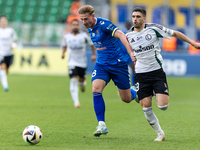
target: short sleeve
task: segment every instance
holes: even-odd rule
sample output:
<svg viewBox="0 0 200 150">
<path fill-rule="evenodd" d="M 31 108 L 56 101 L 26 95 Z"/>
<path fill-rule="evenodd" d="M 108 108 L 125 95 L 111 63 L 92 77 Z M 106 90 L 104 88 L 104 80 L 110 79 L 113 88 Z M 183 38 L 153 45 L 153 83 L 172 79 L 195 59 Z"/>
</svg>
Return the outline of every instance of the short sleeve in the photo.
<svg viewBox="0 0 200 150">
<path fill-rule="evenodd" d="M 118 29 L 118 27 L 111 22 L 107 20 L 105 21 L 100 21 L 102 31 L 112 36 L 114 36 L 115 33 Z"/>
<path fill-rule="evenodd" d="M 66 35 L 63 37 L 62 44 L 61 43 L 62 47 L 66 46 L 67 48 L 67 40 Z"/>
<path fill-rule="evenodd" d="M 91 46 L 93 45 L 93 41 L 92 43 L 90 36 L 87 36 L 89 35 L 85 33 L 86 42 Z"/>
<path fill-rule="evenodd" d="M 156 32 L 157 37 L 165 38 L 170 39 L 174 32 L 174 30 L 169 29 L 163 26 L 156 24 L 149 24 L 148 27 L 152 29 Z"/>
<path fill-rule="evenodd" d="M 13 30 L 12 32 L 14 33 L 12 35 L 13 41 L 17 41 L 18 38 L 16 33 L 14 29 Z"/>
</svg>

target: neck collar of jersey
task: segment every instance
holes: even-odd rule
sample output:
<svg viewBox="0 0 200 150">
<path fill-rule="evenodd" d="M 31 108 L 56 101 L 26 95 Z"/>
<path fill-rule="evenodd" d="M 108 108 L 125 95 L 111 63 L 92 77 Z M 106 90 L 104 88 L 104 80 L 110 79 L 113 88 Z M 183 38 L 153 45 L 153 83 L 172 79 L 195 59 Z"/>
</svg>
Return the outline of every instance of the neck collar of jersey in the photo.
<svg viewBox="0 0 200 150">
<path fill-rule="evenodd" d="M 97 23 L 97 18 L 95 16 L 95 24 L 94 27 Z M 88 28 L 91 30 L 95 27 L 91 28 Z"/>
</svg>

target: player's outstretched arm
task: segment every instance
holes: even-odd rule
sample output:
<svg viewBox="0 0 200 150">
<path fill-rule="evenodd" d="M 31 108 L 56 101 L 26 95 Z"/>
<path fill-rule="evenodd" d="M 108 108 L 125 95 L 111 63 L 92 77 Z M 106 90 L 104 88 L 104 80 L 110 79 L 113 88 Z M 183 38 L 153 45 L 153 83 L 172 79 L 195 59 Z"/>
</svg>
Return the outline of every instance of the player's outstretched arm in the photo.
<svg viewBox="0 0 200 150">
<path fill-rule="evenodd" d="M 62 48 L 62 54 L 61 58 L 64 59 L 65 57 L 65 53 L 67 49 L 67 48 L 68 47 L 64 46 Z"/>
<path fill-rule="evenodd" d="M 124 33 L 122 31 L 118 30 L 117 30 L 114 35 L 114 37 L 119 38 L 117 39 L 121 39 L 120 40 L 125 47 L 126 47 L 127 51 L 131 57 L 132 61 L 134 61 L 135 63 L 136 59 L 134 55 L 134 52 L 132 48 L 128 42 L 126 38 Z"/>
<path fill-rule="evenodd" d="M 188 43 L 197 49 L 200 49 L 200 43 L 196 43 L 196 42 L 190 39 L 185 35 L 182 33 L 178 31 L 174 31 L 173 35 L 171 35 L 183 41 Z"/>
<path fill-rule="evenodd" d="M 94 45 L 91 46 L 92 52 L 93 53 L 91 57 L 91 61 L 94 62 L 96 61 L 96 49 Z"/>
</svg>

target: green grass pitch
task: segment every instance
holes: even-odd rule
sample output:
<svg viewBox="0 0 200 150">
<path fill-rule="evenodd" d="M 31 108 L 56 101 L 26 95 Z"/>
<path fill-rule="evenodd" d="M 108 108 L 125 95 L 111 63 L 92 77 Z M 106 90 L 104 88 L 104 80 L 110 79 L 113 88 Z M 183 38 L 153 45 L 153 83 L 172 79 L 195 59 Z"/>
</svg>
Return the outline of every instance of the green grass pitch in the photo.
<svg viewBox="0 0 200 150">
<path fill-rule="evenodd" d="M 142 107 L 134 101 L 128 104 L 121 101 L 117 93 L 117 89 L 111 81 L 103 92 L 106 105 L 106 122 L 109 132 L 106 136 L 94 137 L 92 133 L 96 130 L 97 122 L 93 107 L 92 93 L 91 90 L 90 76 L 87 77 L 87 88 L 85 93 L 79 93 L 81 105 L 80 109 L 74 108 L 69 91 L 69 77 L 39 76 L 31 76 L 9 75 L 8 78 L 10 90 L 5 93 L 1 87 L 0 94 L 0 150 L 27 150 L 31 149 L 48 150 L 105 150 L 109 149 L 120 150 L 128 150 L 132 149 L 139 150 L 188 150 L 200 149 L 200 78 L 175 78 L 169 77 L 168 81 L 170 93 L 170 103 L 167 111 L 160 111 L 153 98 L 153 109 L 159 120 L 160 124 L 166 135 L 166 141 L 162 142 L 153 142 L 157 135 L 154 130 L 148 125 L 143 113 Z M 22 132 L 27 125 L 36 125 L 40 127 L 43 133 L 43 138 L 39 144 L 31 146 L 24 142 L 22 138 Z"/>
</svg>

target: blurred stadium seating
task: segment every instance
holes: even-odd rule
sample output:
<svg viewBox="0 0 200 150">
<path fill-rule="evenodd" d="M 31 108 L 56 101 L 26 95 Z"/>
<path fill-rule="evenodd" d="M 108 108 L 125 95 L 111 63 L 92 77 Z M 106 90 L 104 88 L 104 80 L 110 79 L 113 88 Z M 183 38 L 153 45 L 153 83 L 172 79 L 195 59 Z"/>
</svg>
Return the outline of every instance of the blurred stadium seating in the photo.
<svg viewBox="0 0 200 150">
<path fill-rule="evenodd" d="M 64 24 L 58 24 L 61 22 L 65 22 L 69 14 L 70 7 L 73 0 L 0 0 L 0 15 L 5 15 L 7 16 L 9 21 L 9 25 L 13 27 L 16 31 L 18 36 L 19 36 L 19 41 L 23 42 L 23 44 L 28 45 L 42 45 L 40 44 L 47 45 L 56 45 L 60 44 L 60 42 L 64 28 Z M 55 31 L 58 30 L 59 32 Z"/>
<path fill-rule="evenodd" d="M 27 22 L 32 22 L 53 23 L 59 21 L 59 19 L 63 18 L 67 18 L 68 14 L 69 16 L 69 11 L 71 4 L 72 0 L 0 0 L 0 12 L 3 16 L 3 14 L 7 16 L 10 22 L 18 21 Z"/>
</svg>

